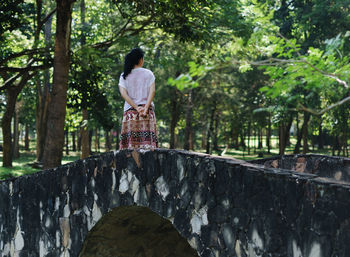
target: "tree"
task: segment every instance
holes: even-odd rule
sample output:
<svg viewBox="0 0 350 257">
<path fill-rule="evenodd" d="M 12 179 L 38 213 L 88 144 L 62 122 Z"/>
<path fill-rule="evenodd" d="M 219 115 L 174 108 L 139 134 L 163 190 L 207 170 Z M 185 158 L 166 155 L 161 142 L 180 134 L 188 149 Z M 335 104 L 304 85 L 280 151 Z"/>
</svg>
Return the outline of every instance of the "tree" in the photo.
<svg viewBox="0 0 350 257">
<path fill-rule="evenodd" d="M 54 57 L 54 66 L 52 90 L 48 109 L 47 132 L 43 158 L 43 168 L 52 168 L 60 165 L 61 163 L 63 153 L 62 153 L 64 142 L 64 129 L 66 109 L 66 103 L 68 83 L 68 77 L 70 62 L 70 42 L 72 6 L 75 0 L 56 0 L 57 8 L 57 14 L 56 35 Z"/>
<path fill-rule="evenodd" d="M 36 19 L 36 29 L 32 31 L 34 32 L 33 49 L 28 51 L 26 50 L 16 53 L 7 52 L 4 58 L 0 61 L 0 74 L 2 77 L 4 82 L 0 88 L 0 91 L 6 91 L 7 95 L 6 94 L 7 99 L 6 110 L 1 122 L 4 140 L 3 147 L 3 167 L 12 167 L 12 153 L 11 122 L 14 112 L 17 98 L 23 88 L 30 79 L 34 77 L 38 70 L 44 69 L 50 66 L 52 64 L 41 59 L 39 54 L 42 54 L 42 50 L 37 48 L 39 41 L 40 31 L 42 27 L 55 11 L 52 11 L 49 15 L 42 19 L 41 16 L 41 0 L 37 0 Z M 16 62 L 16 59 L 23 56 L 27 57 L 24 67 L 14 67 L 8 64 L 14 63 L 17 64 L 22 62 Z M 34 65 L 41 61 L 42 65 Z"/>
</svg>

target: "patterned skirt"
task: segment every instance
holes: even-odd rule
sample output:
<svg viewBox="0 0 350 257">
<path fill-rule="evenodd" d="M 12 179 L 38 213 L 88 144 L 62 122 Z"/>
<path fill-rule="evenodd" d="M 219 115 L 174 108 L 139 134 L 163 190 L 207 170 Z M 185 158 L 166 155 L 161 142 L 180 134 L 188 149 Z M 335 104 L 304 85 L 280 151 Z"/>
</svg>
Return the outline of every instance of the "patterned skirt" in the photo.
<svg viewBox="0 0 350 257">
<path fill-rule="evenodd" d="M 123 117 L 121 134 L 120 149 L 149 149 L 153 150 L 158 147 L 158 141 L 156 125 L 156 119 L 155 114 L 152 108 L 150 108 L 146 117 L 140 116 L 138 112 L 134 109 L 130 109 L 124 112 Z"/>
</svg>

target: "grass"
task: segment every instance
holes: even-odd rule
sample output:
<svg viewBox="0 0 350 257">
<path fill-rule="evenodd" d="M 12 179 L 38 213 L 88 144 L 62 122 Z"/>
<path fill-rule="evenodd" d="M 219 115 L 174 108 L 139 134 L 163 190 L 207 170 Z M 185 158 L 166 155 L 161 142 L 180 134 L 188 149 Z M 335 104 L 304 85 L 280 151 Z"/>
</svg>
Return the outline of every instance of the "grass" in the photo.
<svg viewBox="0 0 350 257">
<path fill-rule="evenodd" d="M 265 137 L 263 143 L 263 148 L 258 149 L 258 140 L 251 136 L 250 145 L 250 151 L 249 155 L 248 152 L 247 146 L 244 150 L 241 146 L 239 149 L 234 149 L 230 148 L 223 154 L 225 146 L 220 147 L 220 151 L 213 152 L 212 155 L 220 155 L 248 161 L 257 159 L 273 157 L 274 156 L 279 155 L 278 141 L 278 137 L 271 137 L 271 146 L 270 153 L 268 153 L 268 150 L 265 144 Z M 310 150 L 307 154 L 313 154 L 332 155 L 332 150 L 329 148 L 312 150 L 310 145 Z M 285 148 L 285 154 L 293 154 L 296 142 L 296 138 L 291 138 L 291 145 Z M 248 144 L 248 142 L 246 139 L 245 143 Z"/>
<path fill-rule="evenodd" d="M 12 168 L 2 167 L 2 160 L 0 163 L 1 164 L 0 171 L 0 179 L 5 179 L 19 176 L 34 173 L 38 171 L 38 169 L 33 168 L 27 164 L 30 162 L 33 162 L 33 154 L 28 153 L 24 152 L 26 153 L 21 153 L 20 158 L 14 160 L 13 162 L 13 166 Z M 35 160 L 35 155 L 34 158 Z"/>
<path fill-rule="evenodd" d="M 14 166 L 10 168 L 4 167 L 2 167 L 2 153 L 1 151 L 0 160 L 0 180 L 31 174 L 37 172 L 41 170 L 40 168 L 34 168 L 30 165 L 35 162 L 36 157 L 35 152 L 31 151 L 21 151 L 20 153 L 20 157 L 16 159 L 14 159 L 12 165 Z M 62 160 L 62 164 L 65 164 L 76 160 L 79 159 L 79 153 L 77 152 L 71 152 L 70 155 L 64 155 Z"/>
</svg>

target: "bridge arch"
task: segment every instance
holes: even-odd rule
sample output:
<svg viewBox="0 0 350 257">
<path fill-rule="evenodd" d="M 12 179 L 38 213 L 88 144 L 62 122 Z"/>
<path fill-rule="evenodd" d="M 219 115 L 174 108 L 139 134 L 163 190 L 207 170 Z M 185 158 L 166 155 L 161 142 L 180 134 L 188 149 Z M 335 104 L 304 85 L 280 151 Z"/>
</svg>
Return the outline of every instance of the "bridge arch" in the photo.
<svg viewBox="0 0 350 257">
<path fill-rule="evenodd" d="M 201 257 L 291 256 L 306 257 L 350 256 L 348 240 L 350 236 L 350 188 L 349 183 L 321 178 L 319 175 L 303 173 L 305 171 L 332 166 L 332 160 L 315 157 L 310 157 L 313 161 L 309 162 L 309 157 L 296 158 L 296 165 L 284 159 L 268 161 L 266 166 L 210 156 L 182 151 L 160 149 L 133 156 L 130 151 L 118 151 L 95 156 L 56 168 L 21 177 L 0 182 L 0 257 L 77 257 L 88 234 L 103 216 L 120 206 L 144 206 L 165 219 L 169 220 L 181 235 Z M 336 178 L 345 176 L 349 169 L 349 160 L 337 160 L 345 167 L 334 174 Z M 284 163 L 291 168 L 295 166 L 295 170 L 277 169 Z"/>
<path fill-rule="evenodd" d="M 176 231 L 171 222 L 153 212 L 148 207 L 144 207 L 136 206 L 123 206 L 115 208 L 103 216 L 89 232 L 83 244 L 82 250 L 80 252 L 79 257 L 107 257 L 114 256 L 133 257 L 137 256 L 144 257 L 169 257 L 173 256 L 190 257 L 199 257 L 196 252 L 180 234 Z"/>
</svg>

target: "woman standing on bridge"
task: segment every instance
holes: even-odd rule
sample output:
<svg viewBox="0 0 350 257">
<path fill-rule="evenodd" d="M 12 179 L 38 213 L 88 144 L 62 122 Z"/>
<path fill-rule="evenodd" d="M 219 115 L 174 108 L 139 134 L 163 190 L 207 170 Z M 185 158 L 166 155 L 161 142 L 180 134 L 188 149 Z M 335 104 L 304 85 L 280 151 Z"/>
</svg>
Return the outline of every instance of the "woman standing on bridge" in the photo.
<svg viewBox="0 0 350 257">
<path fill-rule="evenodd" d="M 144 52 L 139 48 L 132 49 L 126 56 L 124 64 L 124 72 L 121 74 L 119 82 L 119 89 L 122 96 L 125 100 L 121 134 L 120 149 L 137 149 L 141 148 L 146 149 L 152 149 L 152 150 L 158 146 L 156 123 L 153 100 L 155 93 L 155 77 L 151 71 L 142 67 L 144 63 Z"/>
</svg>

